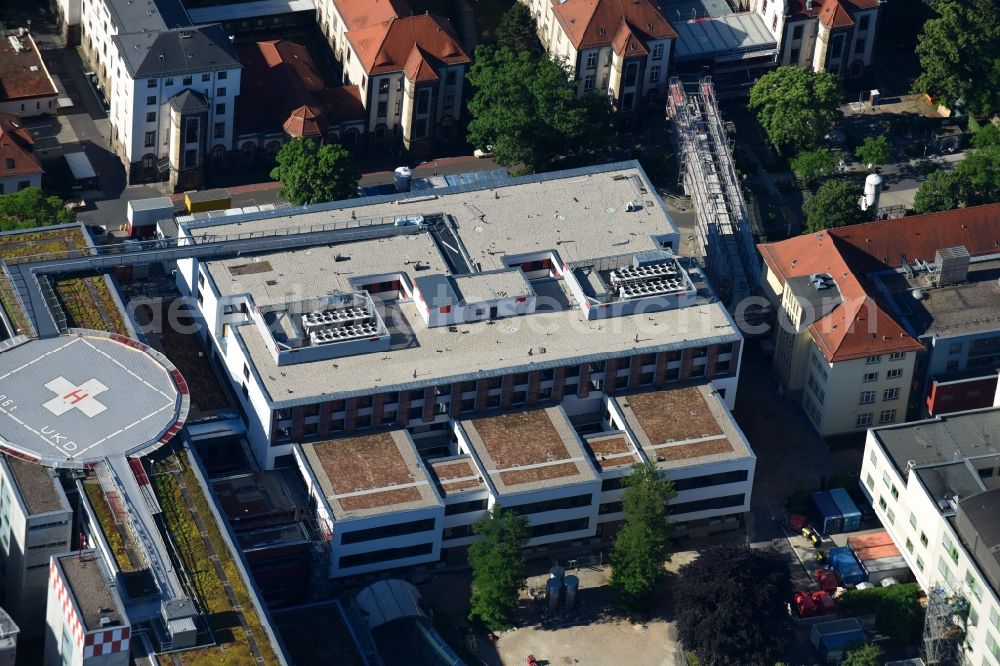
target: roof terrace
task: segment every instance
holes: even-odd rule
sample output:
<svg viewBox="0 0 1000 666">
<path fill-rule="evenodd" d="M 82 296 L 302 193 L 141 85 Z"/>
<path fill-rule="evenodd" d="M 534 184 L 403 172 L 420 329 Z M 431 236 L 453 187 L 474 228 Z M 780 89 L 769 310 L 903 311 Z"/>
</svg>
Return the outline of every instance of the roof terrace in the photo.
<svg viewBox="0 0 1000 666">
<path fill-rule="evenodd" d="M 572 425 L 561 407 L 551 407 L 468 420 L 460 422 L 469 440 L 499 493 L 521 492 L 596 480 L 596 475 L 586 460 L 586 453 Z"/>
<path fill-rule="evenodd" d="M 429 461 L 428 465 L 437 481 L 439 492 L 445 497 L 450 497 L 474 490 L 482 490 L 486 487 L 472 459 L 466 455 L 456 456 Z"/>
<path fill-rule="evenodd" d="M 732 417 L 708 384 L 687 387 L 631 394 L 615 398 L 628 424 L 650 461 L 655 461 L 659 468 L 674 468 L 709 462 L 748 457 L 753 455 Z"/>
<path fill-rule="evenodd" d="M 601 433 L 583 438 L 583 443 L 591 458 L 602 472 L 642 463 L 642 459 L 636 452 L 627 436 L 623 433 Z"/>
<path fill-rule="evenodd" d="M 302 445 L 302 449 L 329 503 L 336 520 L 432 506 L 440 503 L 432 482 L 425 470 L 410 436 L 405 430 L 385 432 Z"/>
</svg>

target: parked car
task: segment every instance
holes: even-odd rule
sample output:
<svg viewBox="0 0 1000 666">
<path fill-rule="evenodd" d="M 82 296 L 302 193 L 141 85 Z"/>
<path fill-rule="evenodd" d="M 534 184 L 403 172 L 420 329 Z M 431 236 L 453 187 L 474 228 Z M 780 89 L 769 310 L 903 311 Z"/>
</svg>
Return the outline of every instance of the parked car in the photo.
<svg viewBox="0 0 1000 666">
<path fill-rule="evenodd" d="M 489 158 L 493 156 L 493 145 L 488 145 L 483 149 L 479 148 L 475 149 L 473 155 L 477 158 Z"/>
</svg>

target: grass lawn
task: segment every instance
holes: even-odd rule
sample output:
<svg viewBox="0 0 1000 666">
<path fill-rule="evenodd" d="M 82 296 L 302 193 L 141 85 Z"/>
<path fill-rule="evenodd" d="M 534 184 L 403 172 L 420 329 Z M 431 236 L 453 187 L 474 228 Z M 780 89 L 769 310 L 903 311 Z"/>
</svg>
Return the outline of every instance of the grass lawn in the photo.
<svg viewBox="0 0 1000 666">
<path fill-rule="evenodd" d="M 193 666 L 235 666 L 254 662 L 243 629 L 211 562 L 209 554 L 192 516 L 182 497 L 180 487 L 174 474 L 162 473 L 153 477 L 154 490 L 162 508 L 170 534 L 205 610 L 209 614 L 208 621 L 219 645 L 187 651 L 180 655 L 181 664 Z M 201 492 L 186 453 L 176 455 L 176 460 L 167 460 L 167 466 L 172 469 L 179 462 L 183 469 L 181 476 L 192 497 L 196 510 L 204 522 L 208 535 L 234 593 L 267 664 L 277 664 L 278 662 L 231 554 L 221 536 L 205 497 Z"/>
<path fill-rule="evenodd" d="M 103 533 L 113 553 L 119 569 L 124 572 L 132 572 L 134 568 L 126 550 L 124 542 L 117 528 L 111 512 L 99 483 L 95 481 L 84 482 L 84 487 L 101 527 Z"/>
</svg>

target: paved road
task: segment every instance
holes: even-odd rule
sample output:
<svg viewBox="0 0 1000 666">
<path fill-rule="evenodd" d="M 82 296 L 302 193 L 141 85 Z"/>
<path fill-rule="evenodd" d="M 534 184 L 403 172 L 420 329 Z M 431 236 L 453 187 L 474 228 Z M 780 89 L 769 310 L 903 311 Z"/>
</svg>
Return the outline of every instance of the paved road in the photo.
<svg viewBox="0 0 1000 666">
<path fill-rule="evenodd" d="M 126 221 L 127 201 L 165 196 L 170 196 L 180 208 L 184 194 L 171 195 L 165 187 L 152 185 L 125 186 L 117 197 L 94 201 L 91 209 L 79 213 L 78 218 L 86 224 L 101 225 L 115 230 Z M 423 163 L 413 169 L 414 177 L 421 178 L 436 175 L 448 175 L 496 169 L 497 165 L 490 159 L 477 159 L 471 156 L 445 158 Z M 239 207 L 276 203 L 279 199 L 280 182 L 265 182 L 228 188 L 232 197 L 232 206 Z M 393 183 L 393 171 L 378 171 L 363 175 L 359 184 L 364 187 Z"/>
</svg>

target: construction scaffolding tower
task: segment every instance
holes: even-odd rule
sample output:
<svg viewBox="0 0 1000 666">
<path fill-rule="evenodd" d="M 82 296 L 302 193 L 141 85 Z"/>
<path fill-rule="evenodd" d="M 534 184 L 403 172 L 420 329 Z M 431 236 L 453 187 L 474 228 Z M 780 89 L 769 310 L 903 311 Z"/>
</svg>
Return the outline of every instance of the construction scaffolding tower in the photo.
<svg viewBox="0 0 1000 666">
<path fill-rule="evenodd" d="M 733 308 L 753 293 L 760 279 L 761 265 L 746 205 L 736 172 L 731 149 L 718 108 L 713 84 L 710 77 L 701 78 L 694 91 L 687 90 L 679 78 L 673 77 L 670 82 L 667 113 L 674 125 L 674 139 L 678 156 L 680 177 L 685 193 L 691 197 L 697 217 L 697 235 L 700 251 L 706 258 L 707 269 L 723 301 Z"/>
<path fill-rule="evenodd" d="M 928 590 L 924 630 L 924 660 L 927 666 L 957 666 L 962 663 L 962 654 L 969 609 L 969 605 L 966 599 L 960 595 L 954 594 L 939 586 Z"/>
</svg>

